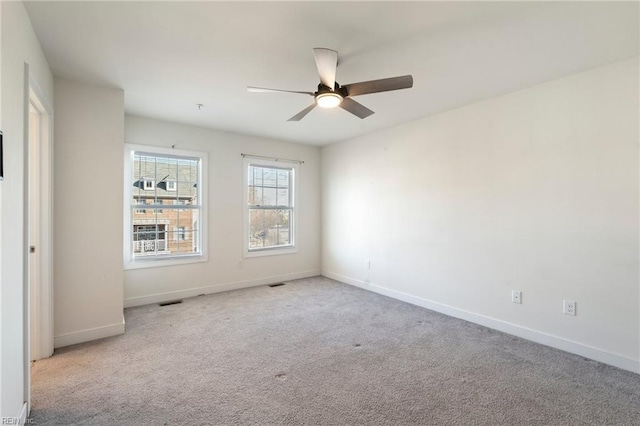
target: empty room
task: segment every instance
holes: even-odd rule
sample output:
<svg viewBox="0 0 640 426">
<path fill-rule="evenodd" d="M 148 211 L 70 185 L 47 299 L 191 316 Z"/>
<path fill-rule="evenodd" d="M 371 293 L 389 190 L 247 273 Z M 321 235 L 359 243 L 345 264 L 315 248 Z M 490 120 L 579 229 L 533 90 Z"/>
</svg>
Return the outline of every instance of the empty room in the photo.
<svg viewBox="0 0 640 426">
<path fill-rule="evenodd" d="M 640 425 L 640 2 L 452 1 L 393 2 L 351 1 L 23 1 L 0 1 L 0 424 L 47 425 Z"/>
</svg>

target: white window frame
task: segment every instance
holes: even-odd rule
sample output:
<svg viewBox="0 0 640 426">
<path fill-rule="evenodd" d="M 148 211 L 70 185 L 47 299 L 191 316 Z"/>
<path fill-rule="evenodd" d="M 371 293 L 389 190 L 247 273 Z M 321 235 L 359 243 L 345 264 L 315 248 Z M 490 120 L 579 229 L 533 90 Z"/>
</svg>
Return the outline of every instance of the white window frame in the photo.
<svg viewBox="0 0 640 426">
<path fill-rule="evenodd" d="M 149 191 L 155 190 L 155 184 L 154 180 L 145 178 L 142 180 L 143 186 L 142 190 Z"/>
<path fill-rule="evenodd" d="M 176 192 L 177 188 L 177 182 L 172 180 L 168 180 L 170 181 L 166 181 L 166 191 L 169 192 Z"/>
<path fill-rule="evenodd" d="M 297 237 L 298 209 L 298 163 L 283 161 L 284 160 L 276 161 L 258 158 L 253 158 L 248 156 L 244 157 L 243 170 L 243 258 L 278 255 L 293 254 L 298 252 Z M 248 171 L 250 165 L 261 167 L 288 168 L 292 170 L 293 177 L 291 180 L 292 189 L 291 196 L 292 209 L 291 244 L 284 246 L 278 246 L 254 249 L 249 249 L 249 217 L 248 194 Z"/>
<path fill-rule="evenodd" d="M 208 230 L 207 226 L 208 212 L 207 193 L 206 189 L 208 185 L 208 158 L 207 153 L 152 146 L 148 145 L 125 144 L 124 153 L 124 192 L 123 261 L 125 270 L 169 266 L 204 262 L 208 262 Z M 199 233 L 200 253 L 157 257 L 153 256 L 133 258 L 133 241 L 132 237 L 133 221 L 133 198 L 132 171 L 135 152 L 142 152 L 160 156 L 171 156 L 200 158 L 198 196 L 200 202 Z"/>
</svg>

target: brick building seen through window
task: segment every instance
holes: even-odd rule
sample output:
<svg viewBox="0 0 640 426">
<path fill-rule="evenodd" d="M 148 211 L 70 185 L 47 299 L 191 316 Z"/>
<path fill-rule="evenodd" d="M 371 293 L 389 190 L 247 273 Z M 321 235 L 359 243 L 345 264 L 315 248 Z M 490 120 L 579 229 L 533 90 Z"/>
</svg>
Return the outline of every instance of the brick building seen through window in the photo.
<svg viewBox="0 0 640 426">
<path fill-rule="evenodd" d="M 195 254 L 201 253 L 199 225 L 201 211 L 198 198 L 199 159 L 172 157 L 135 152 L 133 158 L 132 183 L 133 187 L 132 214 L 132 252 L 134 258 L 154 256 L 163 256 Z"/>
</svg>

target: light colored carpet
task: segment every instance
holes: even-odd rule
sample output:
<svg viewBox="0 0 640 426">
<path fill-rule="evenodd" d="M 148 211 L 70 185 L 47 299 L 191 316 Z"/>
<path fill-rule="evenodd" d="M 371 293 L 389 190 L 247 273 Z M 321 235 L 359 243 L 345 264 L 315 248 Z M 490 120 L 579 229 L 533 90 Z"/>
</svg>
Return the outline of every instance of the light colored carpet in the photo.
<svg viewBox="0 0 640 426">
<path fill-rule="evenodd" d="M 182 304 L 163 307 L 152 305 L 125 310 L 127 334 L 58 350 L 51 358 L 33 365 L 32 418 L 35 425 L 268 425 L 272 424 L 315 425 L 368 424 L 375 425 L 579 425 L 640 425 L 640 376 L 320 277 L 290 282 L 280 287 L 260 287 L 186 299 Z"/>
</svg>

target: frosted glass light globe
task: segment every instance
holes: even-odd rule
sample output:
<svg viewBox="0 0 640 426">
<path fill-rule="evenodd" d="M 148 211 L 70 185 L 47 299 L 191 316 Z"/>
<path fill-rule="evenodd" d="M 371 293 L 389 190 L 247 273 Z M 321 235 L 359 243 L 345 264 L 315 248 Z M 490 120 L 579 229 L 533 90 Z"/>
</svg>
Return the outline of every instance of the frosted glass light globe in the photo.
<svg viewBox="0 0 640 426">
<path fill-rule="evenodd" d="M 319 107 L 326 108 L 333 108 L 338 106 L 342 102 L 343 98 L 340 94 L 333 92 L 328 92 L 326 93 L 322 93 L 317 95 L 315 99 L 316 103 Z"/>
</svg>

